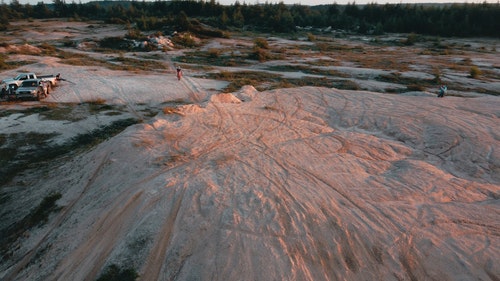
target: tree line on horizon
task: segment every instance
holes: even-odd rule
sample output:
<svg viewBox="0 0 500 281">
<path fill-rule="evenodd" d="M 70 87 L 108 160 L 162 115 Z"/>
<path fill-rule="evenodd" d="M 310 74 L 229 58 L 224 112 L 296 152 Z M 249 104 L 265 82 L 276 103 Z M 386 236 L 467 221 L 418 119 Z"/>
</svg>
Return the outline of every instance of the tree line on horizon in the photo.
<svg viewBox="0 0 500 281">
<path fill-rule="evenodd" d="M 86 3 L 67 3 L 63 0 L 53 0 L 52 5 L 39 2 L 35 5 L 27 4 L 20 4 L 18 0 L 12 0 L 10 4 L 0 3 L 0 30 L 8 30 L 9 22 L 21 19 L 69 18 L 73 20 L 103 20 L 110 23 L 122 23 L 136 26 L 140 31 L 160 30 L 166 26 L 173 26 L 180 31 L 189 30 L 190 21 L 207 24 L 222 30 L 229 30 L 242 28 L 268 32 L 288 33 L 297 31 L 298 27 L 330 28 L 366 34 L 382 34 L 386 32 L 407 33 L 414 33 L 426 35 L 469 37 L 475 36 L 500 37 L 500 2 L 493 4 L 486 3 L 442 4 L 378 4 L 358 5 L 353 2 L 346 5 L 339 5 L 335 3 L 328 5 L 309 6 L 297 4 L 287 5 L 280 3 L 249 4 L 237 2 L 231 5 L 222 5 L 215 1 L 176 0 L 170 1 L 159 0 L 152 2 L 140 1 L 98 1 Z"/>
</svg>

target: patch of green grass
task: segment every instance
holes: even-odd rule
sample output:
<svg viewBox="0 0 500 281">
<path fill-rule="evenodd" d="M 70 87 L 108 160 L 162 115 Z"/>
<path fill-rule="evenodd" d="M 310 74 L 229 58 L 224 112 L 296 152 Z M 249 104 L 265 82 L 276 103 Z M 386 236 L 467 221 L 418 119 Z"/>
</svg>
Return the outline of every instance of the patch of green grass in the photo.
<svg viewBox="0 0 500 281">
<path fill-rule="evenodd" d="M 11 195 L 2 193 L 0 195 L 0 206 L 11 200 Z"/>
<path fill-rule="evenodd" d="M 348 75 L 338 71 L 330 69 L 324 69 L 316 68 L 306 65 L 281 65 L 277 66 L 271 66 L 267 68 L 268 70 L 282 72 L 297 72 L 299 71 L 308 74 L 320 75 L 329 76 L 344 77 L 348 77 Z"/>
<path fill-rule="evenodd" d="M 49 214 L 56 211 L 62 209 L 56 205 L 56 201 L 60 199 L 63 196 L 59 193 L 53 193 L 45 197 L 41 202 L 23 221 L 24 225 L 29 228 L 40 224 L 46 223 L 48 219 Z"/>
<path fill-rule="evenodd" d="M 73 138 L 67 145 L 71 150 L 81 148 L 85 148 L 92 147 L 102 142 L 119 133 L 128 127 L 137 123 L 138 121 L 132 118 L 125 119 L 116 121 L 109 125 L 103 126 L 102 127 L 88 132 L 83 134 L 80 134 Z"/>
<path fill-rule="evenodd" d="M 412 88 L 421 87 L 432 87 L 436 85 L 436 79 L 438 78 L 428 79 L 424 79 L 408 77 L 404 77 L 399 74 L 401 73 L 392 73 L 388 75 L 381 75 L 376 77 L 375 80 L 385 82 L 400 84 L 409 86 L 413 85 Z"/>
<path fill-rule="evenodd" d="M 75 122 L 87 118 L 81 114 L 75 114 L 72 112 L 84 110 L 86 112 L 93 114 L 99 113 L 105 111 L 114 111 L 114 113 L 106 113 L 106 115 L 118 115 L 122 114 L 122 108 L 116 106 L 105 104 L 106 100 L 101 99 L 94 100 L 78 104 L 65 104 L 45 103 L 41 105 L 27 109 L 21 110 L 10 110 L 0 111 L 0 118 L 15 114 L 22 114 L 23 116 L 27 115 L 38 114 L 41 120 L 62 120 Z"/>
<path fill-rule="evenodd" d="M 412 91 L 425 91 L 426 88 L 422 85 L 418 84 L 411 84 L 407 85 L 407 90 Z"/>
<path fill-rule="evenodd" d="M 188 32 L 183 32 L 185 33 L 179 33 L 170 40 L 177 46 L 181 46 L 189 48 L 193 48 L 199 45 L 198 40 L 197 42 L 196 37 Z"/>
<path fill-rule="evenodd" d="M 341 65 L 338 61 L 322 59 L 318 59 L 320 60 L 310 61 L 308 61 L 308 64 L 312 66 L 337 66 Z"/>
<path fill-rule="evenodd" d="M 304 77 L 297 79 L 282 79 L 270 87 L 273 89 L 282 88 L 289 88 L 306 86 L 327 87 L 332 87 L 332 80 L 323 77 L 321 78 L 316 78 L 304 76 Z"/>
<path fill-rule="evenodd" d="M 233 92 L 238 90 L 245 85 L 251 85 L 260 90 L 266 90 L 282 88 L 287 88 L 307 86 L 328 87 L 333 87 L 335 86 L 342 89 L 348 89 L 359 88 L 354 86 L 354 82 L 350 83 L 339 81 L 335 82 L 335 81 L 326 77 L 311 77 L 305 76 L 297 79 L 283 78 L 281 75 L 265 72 L 241 71 L 243 72 L 228 72 L 214 73 L 207 75 L 208 78 L 220 80 L 228 81 L 229 85 L 223 89 L 223 92 Z"/>
<path fill-rule="evenodd" d="M 246 61 L 246 57 L 242 55 L 237 55 L 232 52 L 230 54 L 226 54 L 221 51 L 216 52 L 209 50 L 206 52 L 201 51 L 189 52 L 185 53 L 185 55 L 176 58 L 175 61 L 185 63 L 189 63 L 205 65 L 226 66 L 240 66 L 249 65 L 249 62 Z"/>
<path fill-rule="evenodd" d="M 355 82 L 350 80 L 341 80 L 339 81 L 335 81 L 332 86 L 338 89 L 349 90 L 360 90 L 360 89 L 359 85 Z"/>
<path fill-rule="evenodd" d="M 276 53 L 268 49 L 262 48 L 256 46 L 256 47 L 253 48 L 252 52 L 248 54 L 248 58 L 252 60 L 257 60 L 260 62 L 268 61 L 273 60 L 277 60 L 284 59 L 285 57 L 282 51 L 282 53 L 281 54 L 279 49 Z"/>
<path fill-rule="evenodd" d="M 60 106 L 56 108 L 53 108 L 49 111 L 45 111 L 40 113 L 40 119 L 45 120 L 59 120 L 70 121 L 74 122 L 85 119 L 84 118 L 84 117 L 72 114 L 71 114 L 75 107 L 71 106 Z"/>
<path fill-rule="evenodd" d="M 1 135 L 9 140 L 4 143 L 0 149 L 1 152 L 0 157 L 0 186 L 10 181 L 14 176 L 30 167 L 36 167 L 36 163 L 43 162 L 50 145 L 50 140 L 58 134 L 23 133 L 17 133 L 15 134 Z"/>
<path fill-rule="evenodd" d="M 0 241 L 0 254 L 3 260 L 11 257 L 13 253 L 11 252 L 12 244 L 16 242 L 25 232 L 35 227 L 46 223 L 51 213 L 59 211 L 62 208 L 55 203 L 63 196 L 59 193 L 51 193 L 42 199 L 38 206 L 31 210 L 29 214 L 19 221 L 1 230 Z"/>
<path fill-rule="evenodd" d="M 17 68 L 22 66 L 34 63 L 34 61 L 27 61 L 17 60 L 11 61 L 13 60 L 8 60 L 8 56 L 4 54 L 0 54 L 0 70 L 5 70 Z"/>
<path fill-rule="evenodd" d="M 124 112 L 116 111 L 110 111 L 105 113 L 104 114 L 104 115 L 109 116 L 116 116 L 124 114 L 122 113 Z"/>
<path fill-rule="evenodd" d="M 0 118 L 9 116 L 13 114 L 18 114 L 27 115 L 32 114 L 31 112 L 35 113 L 39 113 L 41 111 L 37 111 L 41 109 L 35 108 L 23 110 L 6 110 L 0 111 Z"/>
<path fill-rule="evenodd" d="M 112 105 L 106 104 L 106 100 L 101 98 L 99 98 L 80 104 L 80 106 L 87 106 L 90 113 L 93 114 L 99 113 L 105 111 L 110 111 L 116 109 Z"/>
<path fill-rule="evenodd" d="M 365 49 L 361 46 L 357 46 L 345 45 L 339 43 L 325 42 L 316 42 L 314 45 L 313 50 L 319 51 L 325 53 L 333 52 L 334 53 L 339 53 L 339 52 L 343 53 L 347 52 L 352 53 L 363 53 Z M 312 46 L 303 46 L 306 50 L 310 50 Z"/>
<path fill-rule="evenodd" d="M 167 69 L 166 65 L 160 62 L 152 60 L 145 60 L 130 58 L 126 58 L 122 56 L 108 60 L 99 59 L 79 53 L 75 53 L 61 50 L 54 47 L 50 48 L 47 46 L 41 54 L 50 55 L 61 59 L 61 63 L 69 65 L 84 66 L 105 67 L 112 70 L 122 70 L 127 71 L 146 70 L 144 71 L 159 69 Z"/>
<path fill-rule="evenodd" d="M 229 82 L 229 85 L 222 91 L 227 92 L 232 92 L 238 90 L 243 86 L 247 85 L 251 85 L 257 87 L 263 83 L 271 81 L 275 81 L 281 77 L 280 75 L 263 72 L 249 71 L 244 71 L 240 72 L 226 72 L 214 73 L 207 75 L 209 78 L 219 80 L 224 80 Z"/>
<path fill-rule="evenodd" d="M 108 125 L 78 135 L 63 144 L 55 145 L 51 143 L 51 139 L 57 134 L 22 133 L 5 135 L 0 135 L 9 140 L 0 147 L 2 152 L 0 155 L 0 171 L 0 186 L 6 184 L 18 174 L 26 170 L 39 167 L 41 163 L 53 160 L 60 156 L 91 147 L 96 145 L 119 133 L 129 126 L 138 123 L 136 119 L 130 118 L 116 121 Z"/>
<path fill-rule="evenodd" d="M 119 63 L 119 65 L 125 69 L 122 70 L 141 70 L 148 71 L 162 69 L 167 69 L 168 67 L 163 63 L 157 61 L 149 60 L 138 59 L 119 56 L 119 57 L 112 59 L 111 62 Z"/>
</svg>

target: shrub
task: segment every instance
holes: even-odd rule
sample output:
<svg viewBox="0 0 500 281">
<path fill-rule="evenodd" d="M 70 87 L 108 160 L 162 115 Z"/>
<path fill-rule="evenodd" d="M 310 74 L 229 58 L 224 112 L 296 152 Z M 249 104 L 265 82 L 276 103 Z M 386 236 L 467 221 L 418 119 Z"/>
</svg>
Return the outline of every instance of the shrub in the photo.
<svg viewBox="0 0 500 281">
<path fill-rule="evenodd" d="M 407 85 L 407 89 L 410 91 L 424 91 L 425 89 L 425 87 L 421 85 L 417 84 L 409 84 L 411 85 Z"/>
<path fill-rule="evenodd" d="M 414 45 L 418 40 L 418 36 L 414 33 L 412 33 L 407 36 L 407 38 L 402 42 L 406 45 L 411 46 L 409 45 Z"/>
<path fill-rule="evenodd" d="M 258 60 L 259 62 L 263 62 L 271 59 L 272 57 L 270 53 L 266 50 L 258 47 L 255 47 L 253 53 L 250 54 L 250 58 Z"/>
<path fill-rule="evenodd" d="M 442 83 L 441 76 L 441 72 L 439 68 L 435 68 L 433 72 L 434 72 L 434 77 L 435 77 L 433 81 L 435 83 L 440 84 Z"/>
<path fill-rule="evenodd" d="M 359 85 L 355 82 L 350 80 L 344 80 L 334 83 L 335 88 L 339 89 L 350 90 L 360 90 L 360 89 Z"/>
<path fill-rule="evenodd" d="M 27 227 L 29 228 L 38 224 L 47 222 L 49 214 L 60 209 L 61 208 L 56 205 L 56 201 L 60 199 L 63 196 L 59 193 L 54 193 L 45 197 L 42 201 L 31 213 L 26 219 Z"/>
<path fill-rule="evenodd" d="M 482 73 L 482 71 L 476 66 L 472 66 L 470 70 L 470 77 L 474 78 L 478 78 Z"/>
<path fill-rule="evenodd" d="M 196 38 L 189 33 L 183 33 L 177 35 L 172 38 L 172 42 L 177 45 L 179 45 L 190 48 L 192 47 L 196 47 L 197 45 Z"/>
<path fill-rule="evenodd" d="M 219 58 L 221 54 L 221 50 L 216 48 L 212 48 L 208 50 L 208 56 L 211 58 Z"/>
<path fill-rule="evenodd" d="M 307 34 L 308 41 L 312 41 L 310 42 L 316 41 L 316 39 L 315 35 L 314 35 L 310 33 Z"/>
<path fill-rule="evenodd" d="M 4 54 L 0 54 L 0 70 L 3 69 L 8 69 L 8 65 L 5 61 L 5 56 Z"/>
<path fill-rule="evenodd" d="M 133 269 L 131 268 L 127 268 L 125 269 L 121 268 L 115 264 L 111 264 L 113 265 L 108 266 L 106 270 L 97 280 L 98 281 L 132 281 L 136 280 L 139 276 L 137 272 Z"/>
<path fill-rule="evenodd" d="M 144 37 L 141 33 L 142 32 L 138 29 L 133 28 L 129 28 L 126 35 L 124 36 L 128 39 L 134 40 L 138 40 Z"/>
<path fill-rule="evenodd" d="M 268 41 L 266 39 L 262 38 L 259 37 L 254 40 L 254 43 L 257 48 L 265 49 L 269 49 Z"/>
<path fill-rule="evenodd" d="M 76 47 L 77 45 L 78 44 L 74 41 L 69 39 L 65 39 L 64 41 L 63 39 L 63 43 L 62 41 L 64 47 Z"/>
<path fill-rule="evenodd" d="M 103 38 L 99 43 L 100 47 L 104 48 L 115 49 L 124 49 L 124 45 L 125 46 L 127 46 L 127 44 L 124 40 L 123 37 L 106 37 L 108 38 Z M 126 50 L 128 48 L 126 47 L 125 47 Z"/>
<path fill-rule="evenodd" d="M 44 42 L 39 46 L 42 51 L 43 54 L 48 55 L 52 55 L 56 53 L 57 51 L 56 47 L 53 46 L 49 44 Z"/>
<path fill-rule="evenodd" d="M 96 98 L 94 98 L 88 101 L 88 104 L 93 105 L 102 105 L 106 103 L 106 100 L 102 98 L 98 97 Z"/>
<path fill-rule="evenodd" d="M 9 23 L 0 22 L 0 31 L 4 31 L 8 29 L 9 25 Z"/>
</svg>

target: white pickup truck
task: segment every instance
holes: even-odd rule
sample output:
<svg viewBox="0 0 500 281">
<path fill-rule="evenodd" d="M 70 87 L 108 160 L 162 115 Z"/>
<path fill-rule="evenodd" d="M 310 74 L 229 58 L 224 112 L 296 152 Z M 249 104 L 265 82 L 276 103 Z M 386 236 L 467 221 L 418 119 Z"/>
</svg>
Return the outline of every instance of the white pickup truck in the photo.
<svg viewBox="0 0 500 281">
<path fill-rule="evenodd" d="M 21 73 L 14 78 L 12 78 L 6 79 L 1 81 L 0 88 L 1 86 L 1 95 L 4 96 L 8 91 L 10 89 L 16 90 L 21 84 L 22 82 L 26 80 L 39 79 L 45 82 L 50 82 L 51 87 L 55 86 L 60 79 L 60 74 L 54 75 L 44 75 L 38 76 L 34 73 Z"/>
<path fill-rule="evenodd" d="M 24 80 L 14 93 L 11 92 L 7 94 L 7 100 L 28 99 L 32 99 L 39 100 L 48 96 L 50 92 L 50 81 L 44 81 L 41 79 L 27 79 L 29 80 Z"/>
</svg>

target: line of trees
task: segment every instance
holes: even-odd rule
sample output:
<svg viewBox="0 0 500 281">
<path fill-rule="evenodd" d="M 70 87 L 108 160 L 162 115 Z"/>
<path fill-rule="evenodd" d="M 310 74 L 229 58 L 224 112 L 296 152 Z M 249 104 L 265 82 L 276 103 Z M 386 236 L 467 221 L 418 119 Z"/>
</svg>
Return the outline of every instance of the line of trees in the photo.
<svg viewBox="0 0 500 281">
<path fill-rule="evenodd" d="M 12 0 L 11 4 L 0 3 L 0 30 L 8 27 L 9 21 L 28 18 L 63 18 L 103 20 L 114 22 L 136 24 L 140 30 L 154 30 L 166 24 L 175 24 L 182 28 L 182 14 L 221 29 L 242 28 L 255 28 L 263 31 L 276 32 L 295 32 L 298 26 L 325 27 L 367 33 L 401 32 L 445 36 L 459 36 L 464 37 L 477 36 L 500 37 L 500 2 L 493 4 L 484 3 L 446 4 L 380 4 L 357 5 L 353 2 L 346 5 L 335 4 L 314 6 L 294 5 L 286 5 L 282 2 L 249 5 L 237 2 L 231 5 L 222 5 L 215 1 L 175 0 L 171 1 L 157 0 L 153 2 L 140 1 L 100 1 L 85 3 L 67 3 L 63 0 L 53 0 L 52 4 L 39 3 L 35 5 L 20 4 L 18 0 Z"/>
</svg>

